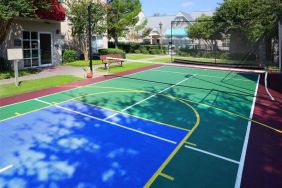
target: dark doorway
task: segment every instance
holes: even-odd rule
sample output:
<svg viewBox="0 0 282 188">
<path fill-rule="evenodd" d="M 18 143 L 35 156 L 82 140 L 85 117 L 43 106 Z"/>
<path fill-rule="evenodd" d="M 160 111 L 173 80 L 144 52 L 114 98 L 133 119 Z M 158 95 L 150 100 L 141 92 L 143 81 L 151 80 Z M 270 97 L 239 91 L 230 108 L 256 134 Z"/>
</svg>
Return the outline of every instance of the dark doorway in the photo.
<svg viewBox="0 0 282 188">
<path fill-rule="evenodd" d="M 52 63 L 52 55 L 51 38 L 51 34 L 41 33 L 40 34 L 40 50 L 41 60 L 41 64 L 42 66 L 47 65 L 51 65 Z"/>
</svg>

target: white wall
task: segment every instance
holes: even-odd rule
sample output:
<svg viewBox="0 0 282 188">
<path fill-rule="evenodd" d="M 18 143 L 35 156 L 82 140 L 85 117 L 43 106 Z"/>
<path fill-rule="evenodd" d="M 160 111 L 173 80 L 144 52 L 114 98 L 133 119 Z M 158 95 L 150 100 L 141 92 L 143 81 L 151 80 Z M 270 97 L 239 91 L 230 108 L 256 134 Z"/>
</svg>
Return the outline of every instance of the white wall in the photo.
<svg viewBox="0 0 282 188">
<path fill-rule="evenodd" d="M 60 30 L 61 26 L 60 27 L 60 22 L 48 21 L 41 20 L 23 19 L 16 19 L 13 24 L 12 23 L 11 29 L 7 36 L 6 40 L 3 45 L 4 46 L 1 46 L 3 53 L 4 57 L 6 57 L 8 48 L 14 48 L 14 39 L 20 39 L 22 44 L 23 44 L 22 36 L 22 32 L 24 31 L 37 32 L 50 32 L 52 37 L 53 61 L 53 65 L 57 65 L 61 64 L 62 60 L 62 55 L 61 57 L 62 52 L 60 47 L 58 48 L 54 47 L 56 43 L 57 45 L 61 38 L 61 33 L 57 34 L 57 30 L 61 31 Z M 19 65 L 19 68 L 23 68 L 23 61 L 21 61 Z"/>
</svg>

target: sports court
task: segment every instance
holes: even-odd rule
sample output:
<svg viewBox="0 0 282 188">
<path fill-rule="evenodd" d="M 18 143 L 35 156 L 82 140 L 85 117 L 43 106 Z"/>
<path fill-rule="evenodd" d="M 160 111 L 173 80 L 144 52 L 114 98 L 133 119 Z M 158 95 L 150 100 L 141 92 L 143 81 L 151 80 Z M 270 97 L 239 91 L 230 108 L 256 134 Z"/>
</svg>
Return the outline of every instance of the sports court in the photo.
<svg viewBox="0 0 282 188">
<path fill-rule="evenodd" d="M 240 187 L 256 96 L 260 74 L 246 73 L 175 66 L 160 66 L 147 70 L 123 76 L 110 75 L 111 79 L 18 103 L 1 107 L 0 138 L 1 155 L 0 160 L 0 187 L 128 187 L 206 187 Z M 257 126 L 275 132 L 279 131 L 266 124 L 255 122 Z"/>
</svg>

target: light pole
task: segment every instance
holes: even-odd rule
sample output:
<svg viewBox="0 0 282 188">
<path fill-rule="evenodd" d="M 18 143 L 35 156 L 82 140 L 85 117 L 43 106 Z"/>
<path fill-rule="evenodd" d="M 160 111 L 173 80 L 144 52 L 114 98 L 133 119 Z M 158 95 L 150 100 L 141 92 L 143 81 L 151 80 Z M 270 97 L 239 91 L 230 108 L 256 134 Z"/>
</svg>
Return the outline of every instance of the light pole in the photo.
<svg viewBox="0 0 282 188">
<path fill-rule="evenodd" d="M 90 61 L 89 63 L 91 74 L 93 74 L 92 59 L 92 34 L 91 21 L 92 23 L 91 16 L 91 10 L 92 8 L 91 1 L 88 6 L 88 32 L 89 36 L 88 34 L 89 46 L 89 61 Z"/>
<path fill-rule="evenodd" d="M 163 54 L 162 43 L 162 29 L 163 23 L 161 22 L 159 23 L 160 31 L 160 43 L 161 51 Z"/>
</svg>

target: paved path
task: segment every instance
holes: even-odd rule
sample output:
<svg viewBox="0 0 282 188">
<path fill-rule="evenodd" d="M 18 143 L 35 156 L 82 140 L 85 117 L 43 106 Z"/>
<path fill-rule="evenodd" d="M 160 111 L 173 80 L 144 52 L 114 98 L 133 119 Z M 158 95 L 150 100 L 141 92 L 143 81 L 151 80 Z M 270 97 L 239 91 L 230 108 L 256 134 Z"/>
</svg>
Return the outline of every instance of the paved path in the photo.
<svg viewBox="0 0 282 188">
<path fill-rule="evenodd" d="M 55 66 L 57 67 L 52 67 L 46 68 L 41 72 L 37 74 L 28 75 L 20 77 L 19 81 L 30 80 L 39 79 L 53 76 L 64 75 L 72 75 L 78 77 L 85 78 L 85 72 L 84 72 L 82 67 L 66 66 Z M 104 72 L 99 72 L 95 70 L 100 67 L 104 67 L 103 63 L 102 65 L 94 65 L 93 67 L 94 73 L 94 77 L 97 77 L 103 75 L 108 74 L 110 73 Z M 140 61 L 147 61 L 156 60 L 158 59 L 170 57 L 169 55 L 161 55 L 156 56 L 148 58 L 140 59 Z M 12 78 L 8 79 L 0 80 L 0 85 L 14 83 L 14 78 Z M 131 62 L 127 62 L 125 63 L 129 63 Z"/>
<path fill-rule="evenodd" d="M 55 67 L 50 67 L 45 69 L 41 72 L 37 74 L 28 75 L 20 77 L 20 81 L 29 80 L 31 80 L 43 78 L 54 76 L 63 75 L 72 75 L 78 77 L 84 78 L 85 76 L 85 72 L 84 72 L 82 67 L 64 66 L 57 66 Z M 8 79 L 0 80 L 0 85 L 14 83 L 14 78 L 12 78 Z M 107 74 L 106 72 L 100 72 L 94 71 L 94 77 L 95 77 Z M 96 65 L 94 66 L 93 67 L 93 71 L 94 70 L 99 67 L 104 65 Z"/>
</svg>

